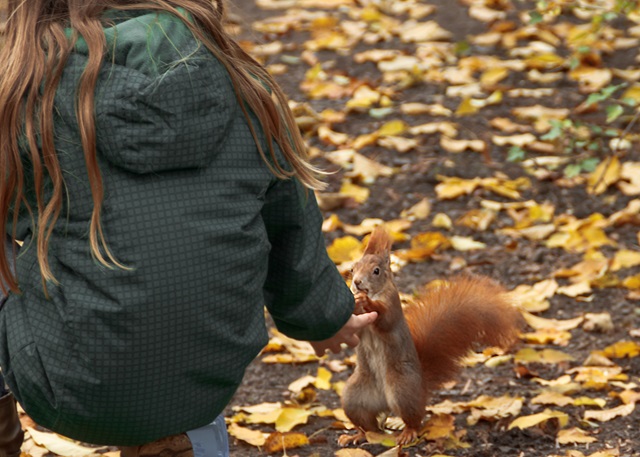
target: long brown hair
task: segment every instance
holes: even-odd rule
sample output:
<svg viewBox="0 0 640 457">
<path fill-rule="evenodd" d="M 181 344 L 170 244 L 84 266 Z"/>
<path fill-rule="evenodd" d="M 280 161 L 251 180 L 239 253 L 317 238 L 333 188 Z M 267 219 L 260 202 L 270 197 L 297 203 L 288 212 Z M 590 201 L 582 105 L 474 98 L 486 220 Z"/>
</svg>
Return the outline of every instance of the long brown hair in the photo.
<svg viewBox="0 0 640 457">
<path fill-rule="evenodd" d="M 0 80 L 0 234 L 4 234 L 11 219 L 14 238 L 19 212 L 28 212 L 33 220 L 37 220 L 35 238 L 39 265 L 45 288 L 47 281 L 55 281 L 48 262 L 48 242 L 55 223 L 59 217 L 65 195 L 65 183 L 54 148 L 53 101 L 64 67 L 78 37 L 82 37 L 88 45 L 89 57 L 77 89 L 76 113 L 93 200 L 93 210 L 89 234 L 91 251 L 97 261 L 108 267 L 126 267 L 119 263 L 108 247 L 102 229 L 100 216 L 104 194 L 102 179 L 96 156 L 96 137 L 94 113 L 94 95 L 96 83 L 105 53 L 106 41 L 101 20 L 102 13 L 108 9 L 166 11 L 181 17 L 192 32 L 219 60 L 227 69 L 260 154 L 274 175 L 282 179 L 296 176 L 309 188 L 322 188 L 317 169 L 309 163 L 304 143 L 283 93 L 267 71 L 244 51 L 223 29 L 224 9 L 222 0 L 8 0 L 8 16 L 4 42 L 0 54 L 4 67 Z M 5 243 L 0 243 L 0 280 L 0 289 L 18 291 L 18 284 L 10 269 L 7 256 L 16 253 L 6 252 Z M 26 147 L 29 158 L 36 199 L 36 207 L 32 209 L 25 197 L 24 167 L 19 152 Z M 255 126 L 251 122 L 245 103 L 258 119 L 269 149 L 268 156 L 260 144 Z M 274 142 L 280 147 L 290 166 L 287 170 L 275 159 Z M 183 8 L 194 20 L 188 20 L 178 8 Z M 74 31 L 71 40 L 64 31 L 69 27 Z M 50 180 L 45 197 L 45 177 Z"/>
</svg>

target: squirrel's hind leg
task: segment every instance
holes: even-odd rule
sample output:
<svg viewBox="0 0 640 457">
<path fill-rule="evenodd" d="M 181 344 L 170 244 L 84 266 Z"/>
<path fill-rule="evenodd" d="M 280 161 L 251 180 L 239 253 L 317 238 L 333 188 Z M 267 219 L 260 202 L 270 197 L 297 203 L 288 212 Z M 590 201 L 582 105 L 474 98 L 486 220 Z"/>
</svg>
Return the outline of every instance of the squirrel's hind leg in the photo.
<svg viewBox="0 0 640 457">
<path fill-rule="evenodd" d="M 357 427 L 358 431 L 357 435 L 342 435 L 339 439 L 339 445 L 344 446 L 354 443 L 366 441 L 365 431 L 376 431 L 380 429 L 378 419 L 378 414 L 388 412 L 389 408 L 384 395 L 382 395 L 372 376 L 363 376 L 361 372 L 356 367 L 356 371 L 347 382 L 343 391 L 342 400 L 342 405 L 345 413 L 351 422 Z"/>
</svg>

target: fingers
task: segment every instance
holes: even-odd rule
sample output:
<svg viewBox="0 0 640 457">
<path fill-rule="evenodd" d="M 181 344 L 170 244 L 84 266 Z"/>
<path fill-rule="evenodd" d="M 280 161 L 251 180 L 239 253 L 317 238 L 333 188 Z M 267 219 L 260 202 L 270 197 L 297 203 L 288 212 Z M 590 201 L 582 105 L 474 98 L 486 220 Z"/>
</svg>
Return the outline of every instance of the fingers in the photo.
<svg viewBox="0 0 640 457">
<path fill-rule="evenodd" d="M 310 342 L 313 348 L 315 353 L 318 357 L 322 357 L 328 350 L 336 354 L 340 352 L 342 342 L 352 348 L 357 346 L 359 342 L 358 334 L 361 329 L 374 322 L 378 316 L 377 312 L 370 312 L 358 315 L 352 315 L 347 322 L 339 332 L 331 338 L 321 341 Z"/>
<path fill-rule="evenodd" d="M 378 317 L 378 313 L 374 311 L 375 312 L 369 312 L 358 315 L 353 315 L 347 323 L 348 326 L 355 331 L 357 331 L 373 323 Z"/>
</svg>

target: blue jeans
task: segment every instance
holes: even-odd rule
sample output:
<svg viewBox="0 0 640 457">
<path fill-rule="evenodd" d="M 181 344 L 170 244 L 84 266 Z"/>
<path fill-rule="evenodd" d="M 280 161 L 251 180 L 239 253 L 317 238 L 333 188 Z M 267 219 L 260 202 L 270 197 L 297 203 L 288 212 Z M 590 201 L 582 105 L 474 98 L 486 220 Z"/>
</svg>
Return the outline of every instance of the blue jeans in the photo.
<svg viewBox="0 0 640 457">
<path fill-rule="evenodd" d="M 194 457 L 229 457 L 229 453 L 228 436 L 225 421 L 222 414 L 217 417 L 213 423 L 201 428 L 186 432 L 192 444 Z"/>
</svg>

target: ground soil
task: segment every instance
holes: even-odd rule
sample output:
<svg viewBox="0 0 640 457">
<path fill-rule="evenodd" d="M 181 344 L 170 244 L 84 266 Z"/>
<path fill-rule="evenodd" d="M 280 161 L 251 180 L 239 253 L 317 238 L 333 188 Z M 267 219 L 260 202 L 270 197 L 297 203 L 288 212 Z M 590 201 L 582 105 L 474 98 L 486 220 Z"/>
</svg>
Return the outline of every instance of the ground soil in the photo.
<svg viewBox="0 0 640 457">
<path fill-rule="evenodd" d="M 369 216 L 389 220 L 398 217 L 401 210 L 427 197 L 433 202 L 433 212 L 446 212 L 453 220 L 472 208 L 477 208 L 479 199 L 496 196 L 479 192 L 465 199 L 440 201 L 435 198 L 436 175 L 446 174 L 464 177 L 489 176 L 501 172 L 513 179 L 524 175 L 523 168 L 505 161 L 505 150 L 492 150 L 484 157 L 478 154 L 446 154 L 434 140 L 403 156 L 381 148 L 369 147 L 361 152 L 383 163 L 400 168 L 401 172 L 388 178 L 381 178 L 371 185 L 371 198 L 361 206 L 335 210 L 342 221 L 357 224 Z M 474 238 L 487 244 L 488 248 L 466 254 L 443 254 L 426 262 L 411 264 L 402 269 L 396 280 L 401 291 L 409 293 L 430 280 L 452 274 L 449 267 L 453 256 L 464 256 L 468 272 L 486 274 L 501 281 L 508 289 L 523 284 L 532 284 L 547 277 L 558 268 L 575 264 L 582 256 L 522 240 L 515 241 L 489 231 L 473 233 Z M 439 452 L 457 456 L 530 456 L 565 455 L 566 449 L 576 449 L 588 455 L 600 449 L 618 448 L 622 456 L 640 455 L 640 412 L 638 407 L 632 415 L 601 425 L 592 431 L 598 440 L 594 445 L 556 448 L 554 427 L 506 430 L 506 423 L 483 422 L 467 427 L 465 414 L 457 415 L 457 430 L 466 430 L 465 441 L 473 445 L 467 450 L 438 450 L 433 443 L 422 443 L 406 450 L 408 456 L 429 456 Z M 581 362 L 593 350 L 621 340 L 629 340 L 629 330 L 640 327 L 640 309 L 637 302 L 627 300 L 625 290 L 608 288 L 594 291 L 592 301 L 579 303 L 572 299 L 555 297 L 544 317 L 565 319 L 587 312 L 610 312 L 615 322 L 615 330 L 607 334 L 576 331 L 565 350 Z M 536 394 L 536 384 L 530 379 L 533 375 L 552 380 L 563 374 L 568 365 L 529 365 L 530 376 L 519 377 L 514 374 L 515 365 L 508 364 L 495 370 L 480 366 L 466 369 L 457 384 L 450 389 L 436 392 L 431 402 L 471 400 L 482 394 L 498 396 L 506 394 L 517 395 L 529 399 Z M 294 365 L 264 364 L 259 357 L 247 370 L 244 381 L 226 412 L 230 416 L 234 405 L 248 405 L 289 399 L 288 384 L 306 374 L 316 374 L 317 363 Z M 532 188 L 524 192 L 523 198 L 552 202 L 556 207 L 556 214 L 569 213 L 583 218 L 595 212 L 609 215 L 625 206 L 630 199 L 611 191 L 607 198 L 589 196 L 583 186 L 560 188 L 551 181 L 534 180 Z M 453 41 L 463 41 L 468 35 L 486 31 L 486 25 L 469 18 L 465 5 L 456 1 L 434 0 L 438 10 L 432 18 L 454 34 Z M 311 445 L 286 452 L 291 456 L 332 456 L 339 448 L 335 440 L 343 431 L 332 428 L 332 420 L 314 417 L 308 423 L 295 429 L 314 437 Z M 251 31 L 251 22 L 283 12 L 262 10 L 251 0 L 233 0 L 230 10 L 243 29 L 242 37 L 264 43 L 275 38 Z M 465 137 L 489 140 L 488 120 L 498 116 L 510 117 L 511 104 L 507 102 L 484 109 L 482 115 L 456 119 L 462 126 Z M 552 84 L 553 95 L 526 103 L 557 107 L 574 107 L 585 97 L 578 93 L 575 86 L 564 82 Z M 438 101 L 455 110 L 457 101 L 449 102 L 438 95 L 443 88 L 421 85 L 403 92 L 403 101 L 431 103 Z M 304 101 L 299 85 L 308 65 L 292 65 L 288 72 L 276 78 L 293 100 Z M 381 76 L 368 65 L 355 66 L 349 57 L 334 56 L 337 66 L 345 65 L 350 75 L 374 80 Z M 623 245 L 637 248 L 637 225 L 624 225 L 609 234 Z M 347 133 L 356 135 L 363 126 L 371 132 L 382 122 L 363 115 L 340 127 Z M 263 456 L 268 454 L 232 438 L 231 455 L 236 457 Z M 640 357 L 617 360 L 632 381 L 640 382 Z M 299 54 L 301 43 L 308 37 L 303 33 L 293 32 L 277 38 L 291 45 L 289 54 Z M 332 408 L 340 407 L 339 397 L 332 391 L 320 391 L 318 401 Z M 581 408 L 572 407 L 564 409 L 578 424 L 583 412 Z M 411 235 L 431 229 L 427 223 L 416 222 L 409 231 Z M 329 178 L 330 190 L 337 191 L 342 176 L 340 172 Z M 629 57 L 619 53 L 608 57 L 610 63 L 623 62 Z M 380 445 L 364 445 L 374 456 L 385 450 Z M 526 87 L 527 81 L 514 80 L 506 82 L 513 87 Z M 522 415 L 540 412 L 526 402 Z M 333 380 L 345 380 L 351 372 L 335 373 Z M 313 105 L 320 110 L 332 104 L 324 100 Z M 639 161 L 637 149 L 626 159 Z M 327 243 L 342 233 L 327 233 Z M 457 228 L 459 235 L 470 235 L 463 229 Z M 497 226 L 508 221 L 497 220 Z M 383 45 L 393 48 L 397 43 Z M 586 394 L 598 396 L 598 391 Z M 273 431 L 265 425 L 262 430 Z M 269 62 L 277 62 L 277 55 Z"/>
</svg>

